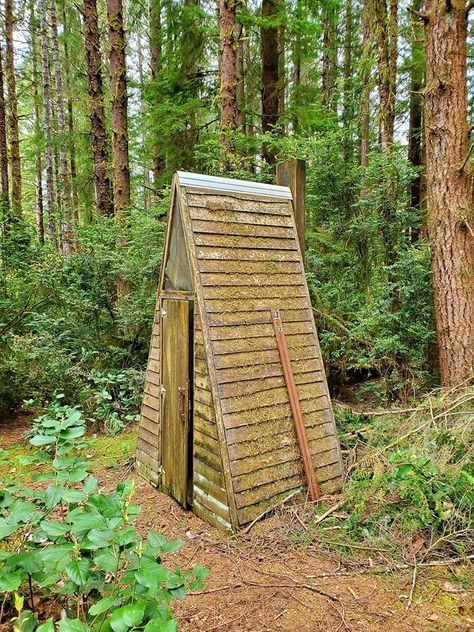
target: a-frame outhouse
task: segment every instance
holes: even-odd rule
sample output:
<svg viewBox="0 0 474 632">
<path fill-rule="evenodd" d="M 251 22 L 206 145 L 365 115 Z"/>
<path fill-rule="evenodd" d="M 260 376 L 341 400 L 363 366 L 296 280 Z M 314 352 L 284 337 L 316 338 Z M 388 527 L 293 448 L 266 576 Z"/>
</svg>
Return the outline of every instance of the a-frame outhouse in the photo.
<svg viewBox="0 0 474 632">
<path fill-rule="evenodd" d="M 322 494 L 340 490 L 343 478 L 341 455 L 294 221 L 290 188 L 180 172 L 174 180 L 141 414 L 137 454 L 137 471 L 208 522 L 229 530 L 241 527 L 315 478 Z M 298 414 L 304 428 L 297 436 L 295 421 Z M 306 462 L 300 434 L 306 447 Z"/>
</svg>

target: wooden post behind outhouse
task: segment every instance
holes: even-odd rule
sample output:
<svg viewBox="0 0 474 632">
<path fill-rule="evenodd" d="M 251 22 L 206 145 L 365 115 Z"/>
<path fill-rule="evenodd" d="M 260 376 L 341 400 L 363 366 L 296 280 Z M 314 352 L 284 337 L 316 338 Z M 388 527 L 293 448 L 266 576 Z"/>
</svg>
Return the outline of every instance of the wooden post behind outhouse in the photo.
<svg viewBox="0 0 474 632">
<path fill-rule="evenodd" d="M 276 176 L 276 184 L 289 187 L 293 197 L 293 206 L 296 226 L 302 255 L 304 261 L 305 249 L 306 211 L 306 161 L 299 159 L 291 159 L 281 164 L 277 165 Z"/>
</svg>

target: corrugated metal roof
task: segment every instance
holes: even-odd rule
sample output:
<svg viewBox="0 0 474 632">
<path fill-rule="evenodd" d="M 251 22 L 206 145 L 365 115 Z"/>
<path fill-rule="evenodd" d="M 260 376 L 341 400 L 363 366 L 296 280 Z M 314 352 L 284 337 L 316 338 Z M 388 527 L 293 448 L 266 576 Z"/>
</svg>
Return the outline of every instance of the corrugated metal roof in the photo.
<svg viewBox="0 0 474 632">
<path fill-rule="evenodd" d="M 181 185 L 190 187 L 214 190 L 225 192 L 252 194 L 290 200 L 292 199 L 292 194 L 288 187 L 228 178 L 178 171 L 177 174 Z"/>
</svg>

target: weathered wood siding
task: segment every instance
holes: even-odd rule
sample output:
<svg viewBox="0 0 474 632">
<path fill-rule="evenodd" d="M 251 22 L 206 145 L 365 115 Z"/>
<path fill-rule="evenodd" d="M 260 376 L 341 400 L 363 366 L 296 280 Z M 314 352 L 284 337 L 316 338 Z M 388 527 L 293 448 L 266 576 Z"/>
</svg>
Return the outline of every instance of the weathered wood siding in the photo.
<svg viewBox="0 0 474 632">
<path fill-rule="evenodd" d="M 216 422 L 215 409 L 211 389 L 208 366 L 208 359 L 204 351 L 204 344 L 199 311 L 196 310 L 194 325 L 195 357 L 194 366 L 193 442 L 193 507 L 196 514 L 212 524 L 230 530 L 231 526 L 226 489 L 223 472 L 221 450 Z"/>
<path fill-rule="evenodd" d="M 270 310 L 280 309 L 318 482 L 323 493 L 334 492 L 342 485 L 342 463 L 328 391 L 290 202 L 251 194 L 236 194 L 182 188 L 182 207 L 190 230 L 192 266 L 196 268 L 200 286 L 196 288 L 212 359 L 211 371 L 219 401 L 215 401 L 225 434 L 224 457 L 231 476 L 236 522 L 240 525 L 250 521 L 263 510 L 303 484 L 303 473 L 283 373 L 270 316 Z M 195 398 L 195 420 L 201 421 L 200 411 L 206 414 L 202 419 L 202 430 L 206 429 L 207 455 L 218 451 L 217 435 L 212 431 L 215 421 L 210 389 L 205 388 Z M 196 345 L 196 367 L 205 370 L 206 354 L 199 340 Z M 196 379 L 207 385 L 209 376 L 197 372 Z M 206 466 L 212 468 L 214 455 Z M 224 491 L 220 477 L 218 487 Z"/>
<path fill-rule="evenodd" d="M 160 428 L 159 418 L 160 392 L 160 302 L 158 298 L 155 313 L 147 369 L 145 377 L 144 394 L 141 410 L 136 458 L 137 471 L 156 485 L 160 482 L 159 473 L 160 469 L 159 454 Z"/>
</svg>

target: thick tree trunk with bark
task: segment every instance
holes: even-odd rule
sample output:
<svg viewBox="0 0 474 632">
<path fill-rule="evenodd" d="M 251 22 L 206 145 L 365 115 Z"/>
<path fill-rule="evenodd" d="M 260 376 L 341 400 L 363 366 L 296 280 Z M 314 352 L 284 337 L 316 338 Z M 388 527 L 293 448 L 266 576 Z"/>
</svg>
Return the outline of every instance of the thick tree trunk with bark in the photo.
<svg viewBox="0 0 474 632">
<path fill-rule="evenodd" d="M 469 157 L 470 152 L 467 113 L 466 64 L 467 52 L 467 29 L 466 6 L 464 0 L 430 0 L 425 20 L 426 76 L 425 103 L 425 128 L 428 201 L 428 229 L 432 255 L 432 271 L 435 300 L 435 310 L 441 380 L 443 385 L 456 385 L 474 371 L 474 223 L 473 172 Z"/>
<path fill-rule="evenodd" d="M 77 187 L 77 167 L 75 145 L 75 133 L 74 116 L 71 68 L 68 38 L 69 38 L 69 31 L 68 16 L 66 4 L 66 0 L 62 1 L 62 15 L 64 34 L 64 58 L 67 111 L 67 127 L 69 138 L 68 146 L 71 178 L 71 191 L 73 207 L 73 219 L 77 226 L 79 222 L 79 199 Z"/>
<path fill-rule="evenodd" d="M 45 160 L 47 203 L 46 207 L 48 214 L 48 239 L 54 247 L 56 244 L 56 213 L 54 179 L 54 150 L 53 145 L 52 122 L 51 83 L 51 73 L 49 53 L 49 44 L 47 13 L 47 0 L 41 0 L 41 47 L 42 69 L 43 95 L 43 127 L 45 143 Z"/>
<path fill-rule="evenodd" d="M 237 21 L 236 26 L 236 47 L 237 45 L 236 53 L 237 57 L 236 62 L 236 79 L 237 83 L 236 88 L 236 97 L 237 113 L 236 117 L 237 127 L 244 135 L 246 132 L 245 104 L 246 100 L 245 89 L 245 74 L 244 69 L 245 65 L 244 61 L 245 57 L 243 30 L 243 25 Z"/>
<path fill-rule="evenodd" d="M 55 107 L 57 119 L 57 132 L 59 139 L 59 174 L 58 189 L 61 213 L 60 224 L 60 250 L 66 255 L 71 253 L 73 249 L 73 222 L 72 197 L 66 135 L 66 127 L 62 73 L 59 43 L 56 0 L 50 0 L 50 15 L 52 51 L 52 62 L 54 71 L 56 100 Z"/>
<path fill-rule="evenodd" d="M 150 56 L 151 76 L 152 82 L 157 82 L 162 65 L 163 37 L 161 13 L 162 9 L 162 0 L 151 0 L 150 5 Z M 155 133 L 152 148 L 152 161 L 153 183 L 155 199 L 159 197 L 159 191 L 160 179 L 165 166 L 164 161 L 160 155 L 160 140 Z"/>
<path fill-rule="evenodd" d="M 97 211 L 102 215 L 112 216 L 114 211 L 111 179 L 109 173 L 109 159 L 110 155 L 107 135 L 100 47 L 100 41 L 96 0 L 84 0 L 83 6 L 84 24 L 84 32 L 88 85 L 91 128 L 91 146 L 93 162 L 94 178 Z"/>
<path fill-rule="evenodd" d="M 10 210 L 8 156 L 7 140 L 6 121 L 5 96 L 4 86 L 3 63 L 3 51 L 0 45 L 0 174 L 1 196 L 1 200 L 2 226 L 7 222 Z"/>
<path fill-rule="evenodd" d="M 322 71 L 322 103 L 333 110 L 337 111 L 337 100 L 335 91 L 335 87 L 337 72 L 337 58 L 338 50 L 336 32 L 336 26 L 337 14 L 332 0 L 326 0 L 323 5 L 322 11 L 323 31 L 323 48 Z"/>
<path fill-rule="evenodd" d="M 30 23 L 31 45 L 32 71 L 34 118 L 35 137 L 38 141 L 41 137 L 41 115 L 40 117 L 41 104 L 39 92 L 38 88 L 41 84 L 38 59 L 37 30 L 38 24 L 35 15 L 35 9 L 34 0 L 32 0 L 30 6 Z M 35 207 L 36 227 L 38 239 L 41 244 L 44 244 L 44 213 L 43 198 L 42 155 L 40 151 L 35 152 Z"/>
<path fill-rule="evenodd" d="M 372 45 L 371 30 L 371 0 L 363 0 L 362 13 L 362 88 L 360 108 L 360 165 L 365 169 L 368 165 L 370 126 L 370 95 L 371 87 L 369 62 L 370 58 Z"/>
<path fill-rule="evenodd" d="M 13 36 L 14 28 L 13 5 L 13 0 L 5 0 L 5 19 L 6 53 L 5 68 L 8 91 L 8 120 L 11 163 L 12 208 L 13 213 L 17 216 L 20 216 L 22 212 L 22 189 L 21 166 L 18 113 L 18 109 L 14 60 L 14 40 Z"/>
<path fill-rule="evenodd" d="M 107 0 L 107 13 L 109 33 L 109 60 L 110 86 L 112 98 L 112 111 L 111 115 L 112 131 L 112 153 L 113 189 L 115 213 L 119 216 L 130 206 L 130 179 L 128 145 L 127 89 L 126 76 L 125 36 L 124 31 L 122 0 Z"/>
<path fill-rule="evenodd" d="M 343 124 L 346 131 L 346 136 L 344 144 L 344 155 L 346 163 L 351 163 L 353 158 L 353 148 L 352 125 L 354 114 L 352 87 L 352 79 L 353 71 L 352 67 L 353 49 L 353 0 L 346 0 L 345 7 L 344 47 L 343 62 L 343 77 L 344 81 L 343 92 Z"/>
<path fill-rule="evenodd" d="M 396 94 L 397 53 L 398 49 L 397 43 L 398 31 L 398 0 L 374 0 L 373 5 L 375 38 L 377 47 L 378 81 L 380 103 L 379 114 L 381 133 L 381 147 L 384 154 L 389 155 L 393 145 L 395 116 Z"/>
<path fill-rule="evenodd" d="M 278 124 L 279 114 L 280 69 L 279 56 L 279 31 L 278 27 L 265 25 L 261 27 L 261 49 L 262 71 L 262 133 L 273 132 Z M 262 18 L 274 18 L 278 13 L 280 8 L 280 4 L 279 0 L 262 0 L 262 5 L 261 12 Z M 274 151 L 265 144 L 262 149 L 263 158 L 268 164 L 273 165 L 276 161 L 276 157 Z"/>
<path fill-rule="evenodd" d="M 228 154 L 235 154 L 235 144 L 231 136 L 237 130 L 237 96 L 238 72 L 237 65 L 238 33 L 236 19 L 236 13 L 238 6 L 236 0 L 219 0 L 219 59 L 220 81 L 220 123 L 221 135 L 224 151 L 224 162 L 227 163 Z"/>
</svg>

